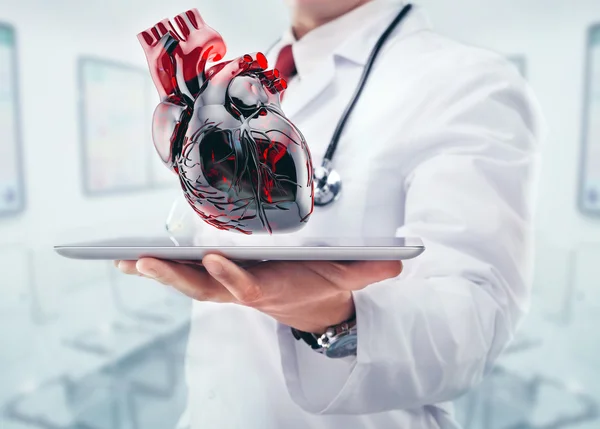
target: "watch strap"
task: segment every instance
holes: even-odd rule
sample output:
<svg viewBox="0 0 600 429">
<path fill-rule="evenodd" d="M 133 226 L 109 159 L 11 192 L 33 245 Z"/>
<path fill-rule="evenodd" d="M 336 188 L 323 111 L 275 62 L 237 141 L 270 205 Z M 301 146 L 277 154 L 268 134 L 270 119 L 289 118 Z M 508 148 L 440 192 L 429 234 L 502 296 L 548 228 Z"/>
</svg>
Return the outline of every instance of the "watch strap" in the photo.
<svg viewBox="0 0 600 429">
<path fill-rule="evenodd" d="M 296 340 L 301 340 L 308 344 L 312 349 L 317 351 L 322 352 L 323 347 L 319 345 L 318 340 L 319 336 L 311 333 L 300 331 L 294 328 L 291 328 L 292 333 Z"/>
<path fill-rule="evenodd" d="M 292 333 L 296 340 L 301 340 L 310 346 L 313 350 L 323 354 L 326 354 L 328 348 L 340 338 L 350 334 L 355 330 L 356 322 L 356 316 L 354 315 L 353 317 L 339 324 L 328 327 L 326 331 L 321 335 L 300 331 L 294 328 L 291 328 Z"/>
</svg>

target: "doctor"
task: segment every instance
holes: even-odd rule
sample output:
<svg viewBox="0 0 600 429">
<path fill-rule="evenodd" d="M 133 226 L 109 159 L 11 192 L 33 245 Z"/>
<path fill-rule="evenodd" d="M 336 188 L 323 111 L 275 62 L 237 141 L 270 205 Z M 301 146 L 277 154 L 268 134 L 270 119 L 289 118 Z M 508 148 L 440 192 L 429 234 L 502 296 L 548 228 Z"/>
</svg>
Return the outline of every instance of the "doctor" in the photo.
<svg viewBox="0 0 600 429">
<path fill-rule="evenodd" d="M 423 255 L 404 264 L 389 262 L 327 263 L 293 262 L 265 263 L 244 269 L 215 254 L 204 259 L 205 269 L 150 259 L 119 262 L 119 268 L 128 274 L 141 274 L 176 288 L 195 300 L 187 356 L 188 406 L 181 426 L 196 429 L 352 429 L 395 428 L 410 429 L 457 428 L 450 402 L 477 384 L 512 337 L 529 304 L 532 191 L 541 118 L 531 92 L 514 67 L 498 55 L 444 38 L 431 30 L 421 9 L 414 7 L 388 34 L 343 130 L 330 164 L 343 180 L 342 192 L 334 203 L 317 207 L 306 227 L 296 234 L 311 236 L 421 236 L 428 248 Z M 407 4 L 399 0 L 289 0 L 293 24 L 268 55 L 290 82 L 281 105 L 290 119 L 301 129 L 309 144 L 315 166 L 322 164 L 337 126 L 353 96 L 380 37 Z M 232 237 L 230 233 L 203 226 L 201 234 Z"/>
</svg>

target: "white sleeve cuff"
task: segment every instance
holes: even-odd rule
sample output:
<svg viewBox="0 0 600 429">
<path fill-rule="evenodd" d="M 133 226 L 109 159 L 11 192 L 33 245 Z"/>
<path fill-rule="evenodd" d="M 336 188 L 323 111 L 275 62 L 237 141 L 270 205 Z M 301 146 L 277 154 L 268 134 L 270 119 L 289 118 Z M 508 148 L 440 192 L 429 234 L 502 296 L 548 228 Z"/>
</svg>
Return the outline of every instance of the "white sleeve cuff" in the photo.
<svg viewBox="0 0 600 429">
<path fill-rule="evenodd" d="M 281 324 L 278 325 L 278 336 L 283 373 L 288 390 L 294 402 L 306 411 L 315 414 L 353 414 L 351 410 L 346 409 L 348 392 L 353 391 L 355 387 L 359 385 L 358 380 L 362 372 L 357 368 L 358 356 L 364 354 L 361 350 L 363 342 L 360 337 L 361 325 L 369 318 L 361 314 L 360 305 L 355 301 L 356 307 L 358 342 L 357 356 L 349 356 L 344 358 L 332 359 L 311 349 L 304 341 L 295 339 L 289 327 Z M 340 409 L 340 404 L 344 404 L 344 410 Z"/>
</svg>

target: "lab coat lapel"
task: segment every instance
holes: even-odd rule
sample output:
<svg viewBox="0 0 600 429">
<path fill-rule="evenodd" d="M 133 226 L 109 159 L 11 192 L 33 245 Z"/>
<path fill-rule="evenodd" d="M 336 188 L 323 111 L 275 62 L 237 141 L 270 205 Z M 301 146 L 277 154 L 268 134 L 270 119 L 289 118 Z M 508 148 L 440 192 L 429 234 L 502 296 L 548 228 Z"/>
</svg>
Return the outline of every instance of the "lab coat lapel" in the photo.
<svg viewBox="0 0 600 429">
<path fill-rule="evenodd" d="M 332 57 L 325 63 L 307 76 L 302 75 L 298 86 L 286 101 L 285 110 L 287 116 L 292 118 L 305 108 L 333 82 L 336 68 L 335 57 L 345 58 L 357 64 L 364 66 L 373 46 L 381 31 L 370 30 L 356 33 L 338 48 Z M 405 37 L 415 32 L 432 28 L 429 20 L 420 7 L 415 7 L 404 23 L 399 26 L 400 37 Z M 398 6 L 404 3 L 396 2 L 391 5 L 399 11 Z"/>
<path fill-rule="evenodd" d="M 333 82 L 335 74 L 335 66 L 333 58 L 329 58 L 324 64 L 313 72 L 306 76 L 302 76 L 294 93 L 290 95 L 285 107 L 285 112 L 288 117 L 293 117 L 306 107 Z"/>
<path fill-rule="evenodd" d="M 353 62 L 362 66 L 365 65 L 377 40 L 390 23 L 393 16 L 400 12 L 401 8 L 405 6 L 405 2 L 390 2 L 391 9 L 389 16 L 386 16 L 384 21 L 379 21 L 371 27 L 366 29 L 362 32 L 357 32 L 344 43 L 336 50 L 335 55 Z M 428 17 L 420 6 L 413 6 L 412 10 L 402 23 L 401 22 L 395 32 L 398 38 L 404 38 L 416 32 L 424 30 L 428 30 L 432 28 Z"/>
</svg>

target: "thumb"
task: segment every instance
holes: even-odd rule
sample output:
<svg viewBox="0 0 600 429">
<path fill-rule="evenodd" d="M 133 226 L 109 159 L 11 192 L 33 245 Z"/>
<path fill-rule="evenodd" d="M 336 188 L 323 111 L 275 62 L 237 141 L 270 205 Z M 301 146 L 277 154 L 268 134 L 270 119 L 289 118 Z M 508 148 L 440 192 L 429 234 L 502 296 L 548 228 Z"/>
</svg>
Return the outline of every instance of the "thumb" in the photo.
<svg viewBox="0 0 600 429">
<path fill-rule="evenodd" d="M 228 259 L 216 254 L 212 254 L 204 257 L 202 261 L 204 267 L 211 276 L 225 287 L 236 299 L 240 304 L 250 306 L 255 305 L 262 297 L 263 291 L 256 280 L 254 276 Z"/>
<path fill-rule="evenodd" d="M 315 263 L 312 267 L 316 272 L 339 288 L 345 290 L 360 290 L 374 283 L 390 278 L 398 276 L 402 271 L 402 261 L 353 261 L 351 262 L 323 262 Z"/>
<path fill-rule="evenodd" d="M 370 285 L 381 281 L 399 276 L 402 273 L 403 265 L 401 261 L 358 261 L 350 263 L 349 272 L 350 270 L 350 280 L 346 285 L 342 285 L 345 289 L 354 290 L 360 290 Z"/>
</svg>

